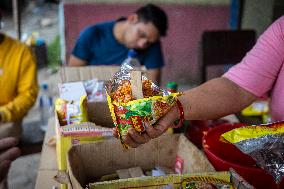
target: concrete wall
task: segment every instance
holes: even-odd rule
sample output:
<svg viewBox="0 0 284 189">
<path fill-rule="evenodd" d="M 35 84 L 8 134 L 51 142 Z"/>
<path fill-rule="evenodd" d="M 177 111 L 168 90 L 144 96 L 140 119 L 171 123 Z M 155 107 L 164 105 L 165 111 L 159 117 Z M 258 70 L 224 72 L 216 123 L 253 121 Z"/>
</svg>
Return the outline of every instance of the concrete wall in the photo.
<svg viewBox="0 0 284 189">
<path fill-rule="evenodd" d="M 273 16 L 273 20 L 278 19 L 276 18 L 280 18 L 279 17 L 284 15 L 284 1 L 282 0 L 274 0 L 274 5 Z"/>
<path fill-rule="evenodd" d="M 274 1 L 272 0 L 246 0 L 244 5 L 243 16 L 242 25 L 242 29 L 252 29 L 256 30 L 258 37 L 272 22 Z"/>
</svg>

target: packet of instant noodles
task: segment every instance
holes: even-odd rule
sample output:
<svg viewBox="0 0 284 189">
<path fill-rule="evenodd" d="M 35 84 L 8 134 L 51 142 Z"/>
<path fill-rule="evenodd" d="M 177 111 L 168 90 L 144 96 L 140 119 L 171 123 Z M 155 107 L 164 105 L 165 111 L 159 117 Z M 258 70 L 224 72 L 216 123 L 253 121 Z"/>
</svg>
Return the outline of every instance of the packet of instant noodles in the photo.
<svg viewBox="0 0 284 189">
<path fill-rule="evenodd" d="M 249 126 L 237 128 L 223 134 L 222 137 L 228 141 L 233 144 L 238 148 L 244 153 L 249 155 L 256 161 L 257 165 L 265 170 L 272 175 L 276 183 L 279 184 L 283 178 L 284 174 L 284 121 L 278 122 L 256 126 Z"/>
<path fill-rule="evenodd" d="M 81 123 L 86 122 L 88 118 L 87 113 L 87 103 L 86 105 L 87 100 L 87 96 L 83 95 L 85 96 L 81 96 L 80 100 L 77 100 L 69 101 L 59 98 L 55 101 L 55 109 L 59 119 L 60 125 L 63 126 L 68 124 Z"/>
<path fill-rule="evenodd" d="M 181 93 L 173 93 L 169 94 L 168 92 L 161 89 L 152 82 L 140 71 L 128 66 L 126 67 L 122 65 L 120 71 L 115 74 L 106 84 L 106 88 L 108 104 L 114 124 L 117 129 L 118 135 L 121 142 L 124 147 L 127 148 L 127 145 L 123 143 L 122 136 L 127 134 L 129 128 L 132 127 L 137 131 L 141 133 L 145 131 L 145 123 L 148 123 L 148 125 L 152 125 L 160 118 L 168 112 L 175 103 L 177 97 Z"/>
</svg>

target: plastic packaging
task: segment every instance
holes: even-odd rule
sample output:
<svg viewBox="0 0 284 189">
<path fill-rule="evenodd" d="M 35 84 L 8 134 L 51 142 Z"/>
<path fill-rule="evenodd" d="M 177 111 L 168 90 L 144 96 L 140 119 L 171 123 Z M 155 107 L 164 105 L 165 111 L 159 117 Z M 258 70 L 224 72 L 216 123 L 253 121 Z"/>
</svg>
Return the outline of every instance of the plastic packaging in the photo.
<svg viewBox="0 0 284 189">
<path fill-rule="evenodd" d="M 169 93 L 173 93 L 177 92 L 178 88 L 178 84 L 175 82 L 168 82 L 166 88 L 167 86 L 167 90 Z"/>
<path fill-rule="evenodd" d="M 276 183 L 279 184 L 284 176 L 284 121 L 262 125 L 256 126 L 251 126 L 238 128 L 225 133 L 222 136 L 228 141 L 232 143 L 244 153 L 249 155 L 256 161 L 257 165 L 265 170 L 272 175 Z"/>
<path fill-rule="evenodd" d="M 123 68 L 128 69 L 133 69 L 134 67 L 139 68 L 141 65 L 137 57 L 137 52 L 135 50 L 131 49 L 132 50 L 129 50 L 127 58 L 123 61 L 122 66 Z"/>
<path fill-rule="evenodd" d="M 47 84 L 42 84 L 41 86 L 40 101 L 39 105 L 40 107 L 40 112 L 41 124 L 40 126 L 41 130 L 46 131 L 48 126 L 48 121 L 51 116 L 52 118 L 53 112 L 53 100 L 51 96 L 49 95 L 48 90 L 48 86 Z"/>
<path fill-rule="evenodd" d="M 106 82 L 106 87 L 107 97 L 108 103 L 114 124 L 117 129 L 119 138 L 122 142 L 123 146 L 127 148 L 127 145 L 124 144 L 122 138 L 123 135 L 127 134 L 129 128 L 132 127 L 137 131 L 141 133 L 145 131 L 146 124 L 153 125 L 160 118 L 167 113 L 176 102 L 176 97 L 181 94 L 177 93 L 172 93 L 170 94 L 166 91 L 161 89 L 152 82 L 140 71 L 133 67 L 134 63 L 132 63 L 133 57 L 133 51 L 129 51 L 129 57 L 131 61 L 128 60 L 123 63 L 119 72 L 116 73 L 110 81 Z"/>
<path fill-rule="evenodd" d="M 84 85 L 88 98 L 88 100 L 89 102 L 94 101 L 106 101 L 106 94 L 104 88 L 104 82 L 103 80 L 99 80 L 96 78 L 95 78 L 91 80 L 84 81 Z"/>
<path fill-rule="evenodd" d="M 87 110 L 87 96 L 81 96 L 80 100 L 75 100 L 69 101 L 62 99 L 58 98 L 55 102 L 55 109 L 57 113 L 61 127 L 62 126 L 70 124 L 77 124 L 81 123 L 86 122 L 88 121 Z"/>
</svg>

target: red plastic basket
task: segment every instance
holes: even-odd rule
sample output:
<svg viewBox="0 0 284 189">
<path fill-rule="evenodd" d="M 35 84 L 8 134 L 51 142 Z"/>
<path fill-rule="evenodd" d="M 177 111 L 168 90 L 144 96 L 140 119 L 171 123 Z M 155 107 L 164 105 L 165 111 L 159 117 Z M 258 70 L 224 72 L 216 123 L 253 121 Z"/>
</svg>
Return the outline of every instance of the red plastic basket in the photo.
<svg viewBox="0 0 284 189">
<path fill-rule="evenodd" d="M 267 173 L 263 169 L 256 167 L 255 161 L 249 156 L 243 153 L 232 144 L 221 141 L 220 138 L 221 134 L 236 128 L 243 126 L 243 124 L 224 124 L 213 127 L 213 128 L 208 130 L 208 131 L 203 137 L 203 141 L 202 146 L 203 144 L 204 151 L 210 161 L 217 171 L 228 171 L 230 167 L 236 170 L 246 181 L 252 185 L 257 189 L 284 189 L 284 180 L 278 187 L 275 183 L 272 176 Z"/>
</svg>

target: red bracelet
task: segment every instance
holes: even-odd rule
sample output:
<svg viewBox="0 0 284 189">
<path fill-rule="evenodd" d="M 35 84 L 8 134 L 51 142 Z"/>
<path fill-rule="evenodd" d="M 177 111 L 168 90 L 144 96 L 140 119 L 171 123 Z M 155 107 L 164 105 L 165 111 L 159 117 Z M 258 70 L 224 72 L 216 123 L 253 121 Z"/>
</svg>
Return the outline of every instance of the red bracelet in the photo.
<svg viewBox="0 0 284 189">
<path fill-rule="evenodd" d="M 181 128 L 179 127 L 183 126 L 184 118 L 184 110 L 182 105 L 180 101 L 179 102 L 178 98 L 176 102 L 180 113 L 179 123 L 176 125 L 174 124 L 170 127 L 173 128 Z"/>
</svg>

